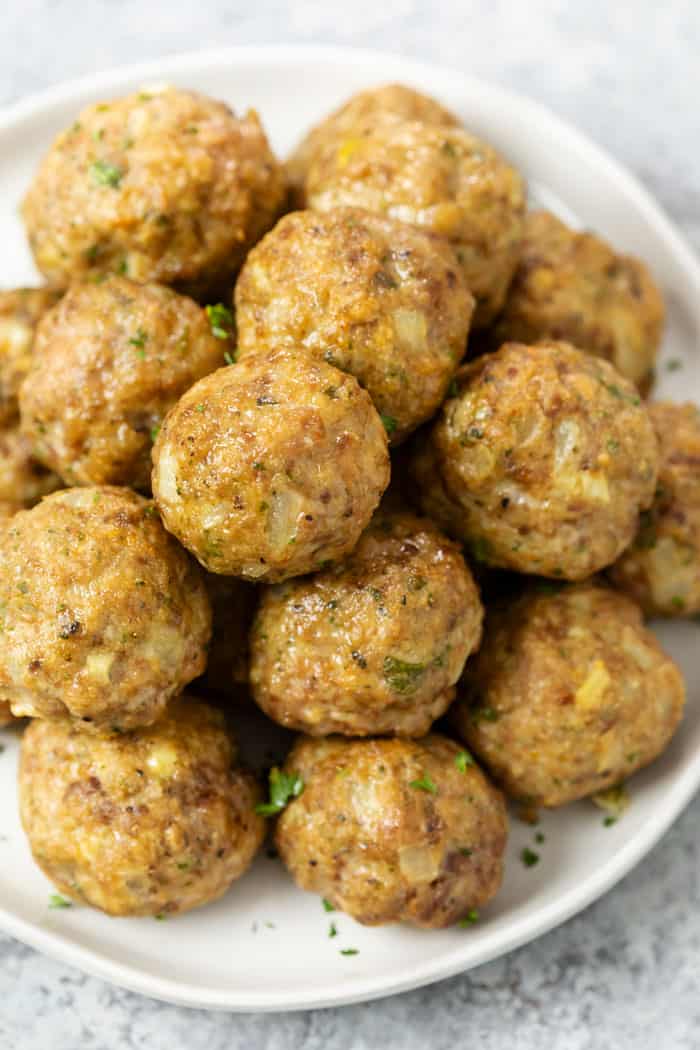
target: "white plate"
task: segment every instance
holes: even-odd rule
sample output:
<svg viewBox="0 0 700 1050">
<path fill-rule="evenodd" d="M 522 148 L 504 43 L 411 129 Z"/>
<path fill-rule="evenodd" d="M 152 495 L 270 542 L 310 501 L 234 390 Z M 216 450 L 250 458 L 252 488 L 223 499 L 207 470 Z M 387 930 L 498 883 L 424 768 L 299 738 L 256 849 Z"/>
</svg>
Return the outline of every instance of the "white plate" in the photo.
<svg viewBox="0 0 700 1050">
<path fill-rule="evenodd" d="M 345 916 L 333 915 L 340 935 L 328 938 L 329 920 L 318 899 L 295 890 L 278 862 L 264 857 L 219 903 L 168 922 L 111 919 L 85 908 L 48 911 L 49 884 L 33 865 L 17 819 L 15 783 L 16 736 L 4 733 L 5 752 L 0 759 L 0 924 L 7 932 L 51 955 L 135 991 L 177 1003 L 230 1010 L 284 1010 L 361 1001 L 418 986 L 483 963 L 534 938 L 586 906 L 628 872 L 658 840 L 700 785 L 700 625 L 688 623 L 663 628 L 662 636 L 684 668 L 689 684 L 689 707 L 682 729 L 663 759 L 632 781 L 633 804 L 619 824 L 604 829 L 600 812 L 584 802 L 545 817 L 540 827 L 546 834 L 539 865 L 525 870 L 517 856 L 524 845 L 533 845 L 533 829 L 513 821 L 504 888 L 475 927 L 430 933 L 402 928 L 364 929 Z M 5 286 L 33 279 L 34 272 L 15 209 L 37 161 L 56 132 L 73 121 L 78 110 L 88 102 L 128 92 L 145 83 L 166 80 L 225 99 L 238 108 L 257 106 L 277 148 L 283 154 L 310 123 L 351 92 L 382 81 L 401 80 L 432 93 L 460 114 L 468 126 L 503 150 L 527 176 L 534 196 L 573 221 L 595 228 L 621 247 L 647 258 L 666 293 L 671 318 L 661 361 L 681 358 L 685 367 L 672 373 L 660 367 L 660 389 L 664 395 L 700 400 L 700 268 L 688 248 L 648 195 L 627 173 L 579 133 L 532 103 L 457 73 L 390 56 L 347 50 L 286 47 L 264 47 L 195 54 L 94 77 L 49 91 L 0 114 L 0 242 L 3 246 L 0 283 Z M 360 950 L 356 956 L 340 955 L 347 946 Z"/>
</svg>

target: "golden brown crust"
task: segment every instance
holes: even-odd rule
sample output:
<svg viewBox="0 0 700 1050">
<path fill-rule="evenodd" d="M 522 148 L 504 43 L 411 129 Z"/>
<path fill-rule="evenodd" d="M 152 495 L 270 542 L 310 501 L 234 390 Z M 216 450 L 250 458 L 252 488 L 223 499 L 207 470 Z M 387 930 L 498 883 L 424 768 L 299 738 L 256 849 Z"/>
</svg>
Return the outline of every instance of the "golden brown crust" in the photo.
<svg viewBox="0 0 700 1050">
<path fill-rule="evenodd" d="M 0 697 L 10 703 L 15 714 L 59 719 L 67 714 L 97 728 L 115 726 L 124 729 L 150 724 L 161 715 L 168 701 L 204 669 L 211 626 L 211 612 L 199 568 L 164 530 L 150 503 L 126 489 L 104 487 L 67 489 L 47 497 L 32 510 L 19 512 L 0 533 L 2 631 L 0 635 Z"/>
<path fill-rule="evenodd" d="M 356 377 L 388 422 L 392 445 L 399 442 L 436 411 L 465 352 L 473 302 L 451 248 L 441 240 L 408 226 L 358 209 L 336 209 L 322 215 L 308 210 L 287 215 L 250 253 L 237 282 L 235 294 L 239 355 L 284 347 L 301 346 Z"/>
<path fill-rule="evenodd" d="M 639 604 L 648 616 L 680 617 L 700 614 L 700 411 L 695 404 L 674 404 L 666 402 L 650 404 L 649 411 L 660 446 L 660 467 L 656 492 L 652 506 L 640 516 L 640 526 L 635 540 L 610 570 L 610 576 L 615 586 L 624 591 Z"/>
<path fill-rule="evenodd" d="M 44 496 L 62 487 L 62 480 L 34 457 L 31 440 L 16 426 L 0 430 L 0 501 L 17 507 L 31 507 Z"/>
<path fill-rule="evenodd" d="M 239 363 L 199 380 L 182 398 L 167 417 L 154 447 L 153 491 L 165 524 L 209 571 L 272 583 L 319 568 L 324 561 L 340 558 L 354 546 L 390 480 L 386 432 L 369 397 L 354 378 L 304 352 L 297 350 L 245 356 Z"/>
<path fill-rule="evenodd" d="M 682 674 L 643 625 L 640 610 L 629 599 L 605 587 L 589 582 L 552 591 L 552 585 L 533 585 L 520 599 L 504 602 L 488 613 L 482 649 L 467 667 L 451 716 L 460 735 L 484 762 L 509 795 L 534 806 L 558 806 L 611 787 L 655 759 L 667 746 L 682 717 L 685 695 Z"/>
<path fill-rule="evenodd" d="M 23 386 L 20 398 L 23 428 L 41 461 L 61 475 L 66 484 L 121 484 L 149 490 L 152 439 L 168 410 L 197 379 L 222 366 L 229 341 L 215 338 L 205 312 L 188 298 L 158 284 L 139 285 L 123 277 L 111 276 L 100 282 L 74 283 L 58 305 L 40 321 L 35 344 L 34 365 Z"/>
<path fill-rule="evenodd" d="M 115 271 L 138 281 L 156 280 L 166 284 L 204 279 L 225 269 L 233 273 L 250 247 L 274 221 L 282 205 L 285 192 L 283 173 L 272 153 L 256 113 L 252 110 L 240 119 L 224 103 L 169 86 L 86 107 L 73 126 L 60 134 L 43 160 L 23 203 L 23 215 L 37 266 L 52 283 L 65 287 L 74 277 Z"/>
<path fill-rule="evenodd" d="M 65 896 L 113 915 L 174 915 L 216 900 L 247 870 L 264 837 L 264 820 L 254 812 L 261 793 L 253 778 L 233 764 L 236 750 L 225 729 L 221 713 L 188 697 L 171 704 L 167 715 L 154 726 L 125 734 L 89 735 L 66 719 L 55 722 L 34 721 L 23 736 L 19 776 L 20 813 L 36 862 Z"/>
<path fill-rule="evenodd" d="M 339 733 L 356 737 L 392 733 L 414 737 L 423 736 L 448 706 L 467 657 L 478 646 L 481 634 L 482 609 L 476 585 L 456 545 L 444 538 L 430 522 L 407 513 L 378 513 L 347 560 L 332 569 L 264 590 L 253 630 L 251 645 L 251 683 L 256 701 L 275 722 L 318 736 Z"/>
<path fill-rule="evenodd" d="M 15 424 L 19 418 L 18 395 L 20 386 L 32 366 L 34 337 L 36 327 L 43 314 L 59 300 L 61 293 L 51 288 L 21 288 L 0 292 L 0 428 Z"/>
<path fill-rule="evenodd" d="M 374 925 L 403 921 L 427 928 L 445 927 L 487 903 L 500 887 L 508 821 L 502 797 L 474 764 L 459 764 L 460 747 L 437 733 L 419 741 L 393 740 L 300 739 L 287 759 L 286 769 L 302 776 L 305 789 L 285 809 L 277 824 L 276 843 L 283 861 L 300 887 L 319 894 L 363 924 Z M 416 782 L 433 785 L 435 791 L 421 789 Z"/>
<path fill-rule="evenodd" d="M 548 211 L 534 211 L 526 217 L 520 260 L 503 309 L 489 337 L 495 347 L 506 341 L 533 342 L 547 338 L 567 341 L 611 362 L 621 374 L 645 391 L 650 385 L 664 325 L 665 309 L 663 299 L 647 267 L 637 258 L 618 254 L 602 239 L 591 233 L 572 230 Z"/>
<path fill-rule="evenodd" d="M 501 307 L 518 260 L 525 207 L 525 188 L 522 178 L 493 148 L 460 128 L 440 127 L 414 122 L 392 122 L 379 124 L 366 133 L 331 142 L 315 156 L 306 181 L 307 206 L 323 212 L 342 206 L 360 207 L 419 227 L 447 239 L 454 248 L 468 287 L 477 301 L 474 323 L 477 327 L 488 325 Z"/>
<path fill-rule="evenodd" d="M 445 403 L 430 438 L 438 466 L 438 475 L 461 515 L 453 513 L 448 524 L 467 542 L 475 556 L 491 565 L 544 576 L 582 579 L 612 563 L 635 535 L 639 510 L 649 506 L 653 498 L 658 467 L 658 448 L 651 421 L 633 385 L 618 375 L 610 364 L 563 343 L 545 342 L 532 346 L 512 343 L 463 367 L 457 376 L 458 394 Z"/>
</svg>

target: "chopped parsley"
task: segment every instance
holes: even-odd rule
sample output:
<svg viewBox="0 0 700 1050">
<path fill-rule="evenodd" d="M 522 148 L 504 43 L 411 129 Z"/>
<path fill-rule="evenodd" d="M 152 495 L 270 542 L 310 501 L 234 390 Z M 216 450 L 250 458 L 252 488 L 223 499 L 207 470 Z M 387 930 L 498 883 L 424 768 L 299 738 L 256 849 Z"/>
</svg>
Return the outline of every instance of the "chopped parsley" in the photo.
<svg viewBox="0 0 700 1050">
<path fill-rule="evenodd" d="M 156 440 L 160 431 L 160 425 L 154 425 L 150 431 L 150 437 L 152 442 L 155 443 Z"/>
<path fill-rule="evenodd" d="M 397 420 L 393 417 L 387 414 L 381 414 L 381 420 L 388 435 L 392 435 L 396 431 L 398 424 Z"/>
<path fill-rule="evenodd" d="M 353 956 L 359 954 L 359 950 L 352 948 L 348 948 L 340 950 L 340 954 L 344 956 Z"/>
<path fill-rule="evenodd" d="M 206 305 L 205 311 L 211 327 L 212 334 L 217 338 L 222 340 L 226 340 L 230 338 L 233 332 L 234 320 L 232 312 L 222 303 L 212 305 Z"/>
<path fill-rule="evenodd" d="M 437 794 L 437 787 L 429 774 L 424 772 L 421 778 L 410 782 L 410 787 L 414 789 L 423 791 L 432 794 Z"/>
<path fill-rule="evenodd" d="M 386 656 L 383 665 L 383 676 L 391 688 L 396 692 L 403 694 L 409 693 L 415 690 L 421 677 L 426 669 L 424 664 L 408 662 L 392 656 Z"/>
<path fill-rule="evenodd" d="M 683 367 L 683 363 L 680 359 L 676 358 L 671 358 L 666 364 L 666 370 L 669 372 L 674 372 L 679 370 Z"/>
<path fill-rule="evenodd" d="M 473 908 L 468 911 L 457 923 L 458 927 L 463 928 L 473 925 L 479 920 L 479 913 L 477 909 Z"/>
<path fill-rule="evenodd" d="M 129 339 L 130 345 L 140 348 L 144 348 L 149 337 L 143 328 L 139 328 L 134 336 Z"/>
<path fill-rule="evenodd" d="M 532 868 L 538 864 L 540 859 L 539 854 L 528 847 L 521 849 L 520 858 L 524 866 L 528 868 Z"/>
<path fill-rule="evenodd" d="M 205 409 L 204 403 L 200 403 L 195 406 L 195 410 L 199 413 L 203 413 Z"/>
<path fill-rule="evenodd" d="M 72 907 L 72 902 L 61 895 L 54 893 L 49 896 L 49 902 L 48 907 L 52 910 L 66 909 Z"/>
<path fill-rule="evenodd" d="M 114 188 L 118 187 L 124 174 L 122 169 L 105 161 L 98 160 L 93 163 L 90 168 L 90 176 L 96 185 L 107 186 Z"/>
<path fill-rule="evenodd" d="M 225 351 L 223 356 L 225 361 L 228 366 L 235 364 L 235 358 L 229 351 Z"/>
<path fill-rule="evenodd" d="M 454 763 L 457 769 L 462 773 L 466 773 L 467 769 L 475 764 L 473 757 L 465 750 L 461 750 L 455 757 Z"/>
<path fill-rule="evenodd" d="M 325 912 L 334 912 L 335 910 L 334 906 L 325 898 L 322 898 L 322 905 Z"/>
<path fill-rule="evenodd" d="M 304 780 L 296 773 L 287 773 L 274 766 L 269 773 L 269 802 L 257 804 L 255 808 L 257 813 L 264 816 L 272 816 L 282 811 L 290 800 L 299 796 L 304 788 Z"/>
<path fill-rule="evenodd" d="M 458 396 L 459 388 L 456 380 L 454 378 L 450 383 L 447 390 L 447 396 L 451 398 Z"/>
<path fill-rule="evenodd" d="M 335 923 L 331 922 L 329 926 L 329 930 L 328 935 L 329 938 L 333 938 L 337 936 L 338 931 Z"/>
<path fill-rule="evenodd" d="M 537 831 L 534 836 L 536 843 L 540 844 L 544 843 L 545 839 L 545 834 L 541 831 Z"/>
</svg>

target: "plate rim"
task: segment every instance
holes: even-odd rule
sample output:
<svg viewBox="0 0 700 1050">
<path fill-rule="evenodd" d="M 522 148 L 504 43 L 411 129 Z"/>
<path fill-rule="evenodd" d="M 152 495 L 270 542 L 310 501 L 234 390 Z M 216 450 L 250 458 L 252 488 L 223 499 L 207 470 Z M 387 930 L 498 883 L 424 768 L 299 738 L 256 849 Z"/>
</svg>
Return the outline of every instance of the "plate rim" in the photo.
<svg viewBox="0 0 700 1050">
<path fill-rule="evenodd" d="M 700 751 L 669 787 L 660 816 L 647 822 L 584 883 L 526 915 L 505 930 L 486 938 L 476 958 L 464 959 L 465 948 L 458 948 L 449 956 L 415 966 L 412 972 L 397 978 L 370 976 L 354 982 L 352 992 L 316 995 L 296 990 L 276 995 L 273 1001 L 264 990 L 255 992 L 197 986 L 185 981 L 159 977 L 127 964 L 116 962 L 54 930 L 49 930 L 20 917 L 0 905 L 0 929 L 50 957 L 133 992 L 181 1006 L 231 1012 L 273 1012 L 326 1008 L 373 1000 L 426 985 L 483 964 L 526 944 L 582 911 L 624 877 L 665 834 L 700 787 Z M 496 104 L 513 108 L 540 125 L 548 126 L 554 135 L 613 179 L 650 227 L 674 255 L 700 297 L 700 261 L 663 208 L 630 170 L 584 133 L 544 105 L 503 86 L 450 67 L 380 50 L 310 44 L 258 44 L 189 51 L 135 64 L 120 65 L 54 85 L 0 108 L 0 134 L 5 135 L 46 109 L 78 99 L 81 93 L 115 89 L 125 80 L 141 81 L 235 63 L 249 68 L 274 59 L 287 68 L 311 63 L 349 66 L 380 65 L 386 70 L 386 79 L 421 80 L 431 76 L 457 84 L 459 92 L 489 97 Z"/>
</svg>

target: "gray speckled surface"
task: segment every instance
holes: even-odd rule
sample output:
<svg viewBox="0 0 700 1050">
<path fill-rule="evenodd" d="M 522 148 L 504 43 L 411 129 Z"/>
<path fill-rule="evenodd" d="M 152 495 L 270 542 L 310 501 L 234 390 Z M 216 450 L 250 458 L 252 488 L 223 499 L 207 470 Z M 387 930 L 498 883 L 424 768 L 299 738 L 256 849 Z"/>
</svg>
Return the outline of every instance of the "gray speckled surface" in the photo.
<svg viewBox="0 0 700 1050">
<path fill-rule="evenodd" d="M 467 1046 L 488 1050 L 633 1050 L 689 1050 L 700 1046 L 700 891 L 697 847 L 700 799 L 696 800 L 648 859 L 607 897 L 558 930 L 510 956 L 442 984 L 366 1006 L 284 1016 L 232 1016 L 179 1009 L 122 992 L 48 960 L 0 935 L 0 1048 L 8 1050 L 230 1050 L 439 1050 Z M 394 0 L 354 0 L 350 5 L 333 0 L 254 0 L 214 0 L 198 5 L 181 0 L 5 0 L 0 15 L 0 104 L 63 79 L 119 64 L 200 47 L 267 42 L 324 42 L 383 48 L 441 62 L 496 80 L 539 99 L 580 126 L 630 166 L 656 195 L 700 250 L 700 145 L 697 104 L 700 93 L 700 6 L 697 0 L 640 0 L 615 5 L 606 0 Z"/>
</svg>

